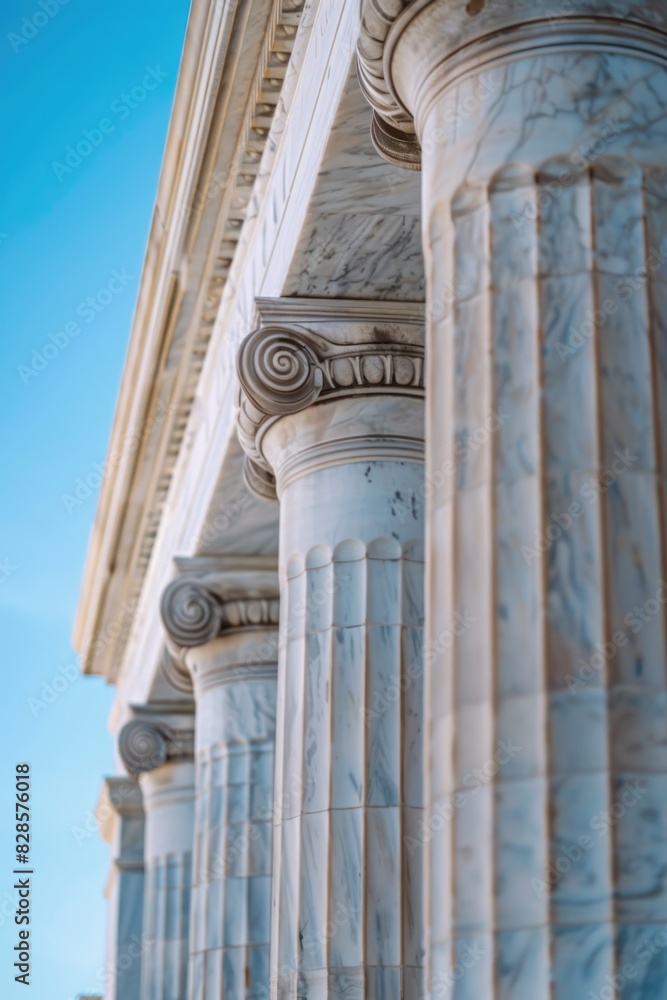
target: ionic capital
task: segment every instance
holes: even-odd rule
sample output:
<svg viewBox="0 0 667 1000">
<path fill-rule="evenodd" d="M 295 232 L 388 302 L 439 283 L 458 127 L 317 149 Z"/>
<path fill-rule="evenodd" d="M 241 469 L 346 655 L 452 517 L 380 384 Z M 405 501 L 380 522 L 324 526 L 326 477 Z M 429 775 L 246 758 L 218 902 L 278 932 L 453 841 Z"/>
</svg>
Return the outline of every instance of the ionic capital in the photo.
<svg viewBox="0 0 667 1000">
<path fill-rule="evenodd" d="M 460 88 L 467 75 L 488 72 L 517 58 L 548 51 L 611 50 L 666 58 L 667 10 L 656 0 L 632 0 L 620 6 L 612 0 L 578 0 L 554 5 L 553 0 L 413 0 L 362 0 L 361 27 L 357 50 L 358 74 L 363 92 L 374 111 L 371 135 L 377 150 L 386 160 L 404 168 L 419 169 L 421 155 L 420 142 L 438 143 L 444 151 L 447 145 L 444 133 L 435 138 L 423 135 L 422 122 L 429 105 L 447 88 Z M 480 95 L 467 94 L 471 107 L 452 105 L 447 114 L 453 126 L 474 116 Z M 519 131 L 521 110 L 518 104 L 515 112 Z"/>
<path fill-rule="evenodd" d="M 205 558 L 177 559 L 180 573 L 164 590 L 161 602 L 161 615 L 169 640 L 170 650 L 165 662 L 165 670 L 174 687 L 180 690 L 192 689 L 186 657 L 187 652 L 238 630 L 259 629 L 279 626 L 279 589 L 277 573 L 273 565 L 273 560 L 259 557 L 217 559 Z"/>
<path fill-rule="evenodd" d="M 269 427 L 282 417 L 298 413 L 315 404 L 351 397 L 396 396 L 424 398 L 423 319 L 418 305 L 400 303 L 326 303 L 305 299 L 306 305 L 296 306 L 280 300 L 263 300 L 259 305 L 266 321 L 245 339 L 239 351 L 237 365 L 240 386 L 238 399 L 239 413 L 238 422 L 239 438 L 247 457 L 245 470 L 246 484 L 256 494 L 270 499 L 275 485 L 274 471 L 262 452 L 262 439 Z M 285 323 L 274 322 L 290 313 L 297 322 Z"/>
<path fill-rule="evenodd" d="M 357 49 L 358 74 L 362 90 L 374 111 L 371 129 L 371 137 L 376 149 L 384 159 L 395 165 L 411 169 L 421 169 L 421 153 L 411 114 L 400 102 L 393 90 L 390 76 L 385 71 L 385 44 L 396 21 L 413 0 L 363 0 L 360 36 Z"/>
<path fill-rule="evenodd" d="M 152 771 L 171 760 L 192 760 L 194 745 L 194 729 L 192 721 L 185 716 L 157 713 L 147 707 L 145 711 L 137 708 L 135 717 L 125 724 L 121 730 L 118 739 L 118 751 L 129 774 L 136 775 Z"/>
<path fill-rule="evenodd" d="M 205 581 L 186 578 L 173 580 L 164 591 L 161 604 L 161 612 L 164 624 L 174 644 L 182 648 L 194 648 L 205 644 L 220 636 L 228 629 L 266 625 L 278 623 L 279 601 L 268 596 L 240 596 L 228 598 L 216 591 L 217 581 Z"/>
<path fill-rule="evenodd" d="M 174 580 L 164 591 L 161 606 L 163 622 L 171 639 L 177 647 L 188 649 L 204 645 L 231 629 L 269 625 L 277 625 L 279 621 L 279 600 L 272 594 L 226 598 L 215 589 L 217 582 L 208 582 L 184 578 Z"/>
</svg>

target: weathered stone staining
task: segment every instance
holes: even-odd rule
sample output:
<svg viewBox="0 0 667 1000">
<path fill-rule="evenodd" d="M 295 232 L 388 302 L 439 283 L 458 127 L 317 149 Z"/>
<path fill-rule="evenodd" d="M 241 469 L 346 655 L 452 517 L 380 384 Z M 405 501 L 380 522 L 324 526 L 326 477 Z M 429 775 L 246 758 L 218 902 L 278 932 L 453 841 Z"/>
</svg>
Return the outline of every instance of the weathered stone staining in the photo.
<svg viewBox="0 0 667 1000">
<path fill-rule="evenodd" d="M 662 3 L 631 0 L 363 0 L 362 4 L 291 0 L 194 1 L 156 210 L 76 627 L 83 668 L 118 685 L 112 718 L 119 774 L 105 783 L 103 833 L 112 846 L 105 1000 L 363 1000 L 659 1000 L 667 983 L 667 600 L 664 426 L 667 422 L 667 13 Z"/>
</svg>

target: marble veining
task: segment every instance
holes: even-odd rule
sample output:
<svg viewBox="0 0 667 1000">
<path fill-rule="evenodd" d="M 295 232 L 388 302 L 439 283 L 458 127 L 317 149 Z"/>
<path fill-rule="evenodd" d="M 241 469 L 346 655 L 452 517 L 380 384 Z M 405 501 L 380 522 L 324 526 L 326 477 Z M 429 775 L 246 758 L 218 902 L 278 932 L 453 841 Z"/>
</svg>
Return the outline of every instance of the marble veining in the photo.
<svg viewBox="0 0 667 1000">
<path fill-rule="evenodd" d="M 432 989 L 456 967 L 457 950 L 470 932 L 487 935 L 485 954 L 450 988 L 453 1000 L 479 995 L 518 998 L 557 996 L 598 997 L 623 970 L 625 928 L 664 921 L 667 841 L 660 795 L 667 773 L 657 761 L 652 739 L 629 740 L 630 718 L 665 692 L 665 620 L 663 580 L 664 471 L 656 417 L 664 396 L 651 302 L 665 278 L 656 251 L 664 242 L 661 218 L 648 212 L 653 172 L 630 159 L 622 129 L 584 172 L 552 147 L 568 133 L 550 120 L 551 75 L 529 130 L 510 144 L 490 128 L 468 148 L 469 122 L 452 138 L 468 177 L 446 207 L 434 159 L 424 164 L 426 186 L 436 185 L 428 225 L 452 245 L 453 274 L 444 257 L 434 259 L 435 287 L 448 280 L 464 291 L 447 314 L 432 318 L 428 344 L 443 340 L 426 392 L 442 392 L 442 379 L 449 381 L 451 423 L 431 439 L 428 462 L 432 470 L 455 464 L 456 473 L 432 503 L 448 538 L 434 571 L 429 635 L 437 635 L 453 612 L 477 619 L 431 671 L 432 790 L 445 794 L 447 835 L 435 832 L 430 841 L 430 870 L 437 877 L 431 896 L 431 950 L 450 954 L 431 965 Z M 501 733 L 522 748 L 515 759 L 463 801 L 466 776 L 485 766 Z M 473 754 L 462 758 L 465 721 L 474 708 L 485 736 Z M 595 60 L 562 56 L 559 72 L 581 82 Z M 517 62 L 502 71 L 530 96 L 525 67 Z M 442 851 L 453 850 L 453 881 L 439 882 Z M 487 413 L 506 414 L 492 434 L 480 435 Z M 534 77 L 556 68 L 552 55 L 530 65 Z M 442 754 L 448 744 L 459 766 L 452 774 Z M 528 699 L 534 718 L 518 715 L 518 699 Z M 666 79 L 654 68 L 654 84 L 665 91 Z M 499 102 L 483 112 L 498 121 Z M 654 996 L 625 989 L 619 995 Z M 634 976 L 648 983 L 644 966 Z"/>
</svg>

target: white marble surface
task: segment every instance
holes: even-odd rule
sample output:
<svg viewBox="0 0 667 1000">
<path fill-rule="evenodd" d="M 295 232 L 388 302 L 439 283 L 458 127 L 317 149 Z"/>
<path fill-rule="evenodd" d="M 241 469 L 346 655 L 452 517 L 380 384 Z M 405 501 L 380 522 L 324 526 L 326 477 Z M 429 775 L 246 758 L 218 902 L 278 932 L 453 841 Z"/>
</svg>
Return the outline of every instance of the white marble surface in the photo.
<svg viewBox="0 0 667 1000">
<path fill-rule="evenodd" d="M 377 156 L 370 139 L 368 107 L 356 82 L 356 73 L 353 68 L 349 85 L 343 96 L 327 141 L 323 162 L 310 201 L 310 206 L 283 290 L 285 296 L 324 296 L 342 298 L 368 298 L 376 300 L 422 301 L 425 294 L 420 222 L 421 216 L 419 175 L 388 165 Z"/>
<path fill-rule="evenodd" d="M 159 597 L 165 581 L 171 577 L 173 556 L 199 552 L 250 551 L 256 541 L 261 552 L 276 551 L 277 536 L 275 508 L 253 505 L 238 512 L 238 497 L 246 493 L 232 462 L 237 449 L 235 421 L 235 362 L 239 342 L 252 329 L 257 295 L 280 295 L 286 284 L 312 191 L 328 167 L 321 165 L 327 138 L 345 95 L 358 84 L 350 78 L 359 20 L 356 4 L 306 4 L 290 61 L 281 62 L 276 71 L 285 77 L 278 108 L 266 144 L 246 218 L 196 389 L 196 396 L 177 456 L 167 449 L 172 476 L 159 521 L 151 520 L 151 545 L 140 604 L 128 620 L 128 634 L 121 668 L 115 642 L 100 643 L 92 671 L 118 670 L 118 702 L 112 725 L 121 723 L 128 703 L 140 704 L 165 693 L 158 689 L 164 637 L 159 615 Z M 107 581 L 107 549 L 114 544 L 110 527 L 126 501 L 134 514 L 148 520 L 146 483 L 128 479 L 124 468 L 108 487 L 108 512 L 97 532 L 100 544 L 91 549 L 86 589 L 91 598 L 82 602 L 77 642 L 86 645 L 92 622 L 104 617 L 104 627 L 114 630 L 122 609 L 124 587 L 133 580 L 129 557 L 134 543 L 129 537 L 121 541 L 113 580 Z M 157 260 L 158 236 L 150 265 L 156 276 L 151 329 L 137 330 L 133 357 L 148 357 L 145 338 L 158 330 L 162 296 L 175 270 L 188 260 L 188 252 L 178 244 L 180 229 L 167 228 L 169 251 Z M 191 139 L 179 171 L 170 159 L 165 169 L 178 187 L 172 197 L 177 210 L 183 211 L 192 177 Z M 204 108 L 214 97 L 215 83 L 222 71 L 215 58 L 225 53 L 207 53 L 206 80 L 199 81 L 198 99 Z M 209 198 L 201 208 L 207 231 L 213 227 L 220 209 L 219 198 Z M 157 376 L 155 367 L 146 361 L 136 378 L 143 385 L 152 386 Z M 193 34 L 193 41 L 185 56 L 199 66 L 201 48 Z M 136 383 L 123 393 L 129 404 L 139 395 Z M 203 359 L 195 354 L 179 369 L 185 378 L 190 361 Z M 207 15 L 209 4 L 196 2 L 198 15 Z M 132 419 L 119 411 L 118 424 Z M 206 128 L 195 131 L 205 140 Z"/>
<path fill-rule="evenodd" d="M 405 401 L 322 403 L 315 416 L 283 416 L 263 438 L 264 455 L 277 470 L 282 501 L 280 540 L 285 621 L 278 708 L 275 858 L 272 990 L 280 996 L 422 997 L 420 927 L 423 893 L 429 931 L 430 995 L 455 1000 L 574 1000 L 610 996 L 610 976 L 624 976 L 616 1000 L 656 1000 L 664 995 L 667 963 L 665 796 L 667 724 L 664 607 L 658 599 L 664 561 L 667 282 L 663 265 L 642 280 L 640 269 L 667 251 L 667 201 L 664 36 L 641 34 L 638 26 L 666 27 L 665 5 L 654 0 L 418 0 L 389 63 L 396 95 L 415 119 L 423 152 L 422 176 L 400 174 L 370 156 L 365 117 L 349 73 L 361 4 L 324 0 L 307 6 L 255 187 L 205 357 L 157 376 L 152 349 L 163 341 L 166 308 L 184 283 L 186 309 L 197 299 L 192 277 L 211 265 L 200 240 L 214 245 L 218 200 L 205 204 L 197 243 L 190 243 L 157 212 L 116 442 L 155 387 L 188 400 L 189 423 L 148 451 L 137 479 L 124 467 L 107 487 L 78 638 L 87 646 L 98 621 L 115 628 L 135 562 L 145 572 L 142 604 L 122 625 L 129 638 L 122 663 L 105 639 L 92 669 L 120 673 L 114 730 L 135 704 L 156 695 L 163 641 L 157 605 L 175 553 L 277 551 L 277 508 L 246 505 L 233 424 L 237 343 L 254 327 L 257 296 L 420 298 L 424 286 L 418 229 L 421 220 L 429 304 L 426 493 L 415 451 L 415 407 Z M 255 830 L 254 798 L 268 795 L 270 694 L 267 679 L 216 695 L 203 719 L 198 770 L 205 849 L 219 856 L 239 822 Z M 266 989 L 267 823 L 256 838 L 240 838 L 224 878 L 213 878 L 197 901 L 196 995 L 233 996 L 249 981 Z M 180 99 L 163 192 L 180 212 L 199 175 L 197 149 L 211 138 L 206 128 L 187 129 L 190 92 Z M 397 694 L 395 681 L 404 664 L 418 661 L 421 638 L 419 536 L 425 501 L 428 514 L 426 593 L 427 765 L 421 766 L 420 676 Z M 198 118 L 204 124 L 225 59 L 189 44 L 187 58 Z M 202 16 L 211 13 L 216 33 L 231 5 L 196 4 L 193 38 L 201 39 Z M 545 16 L 515 47 L 507 25 Z M 408 0 L 377 0 L 391 23 Z M 126 900 L 139 892 L 139 871 L 120 873 L 127 886 Z M 615 464 L 614 478 L 597 497 L 590 489 Z M 198 329 L 184 320 L 174 334 L 177 346 Z M 129 529 L 114 552 L 117 525 L 127 509 Z M 592 328 L 588 314 L 618 300 Z M 430 814 L 421 817 L 422 785 L 430 792 Z M 582 507 L 569 527 L 558 525 L 577 502 Z M 151 545 L 134 547 L 139 526 Z M 255 70 L 240 59 L 239 80 Z M 545 551 L 532 554 L 548 528 Z M 217 143 L 222 158 L 236 146 Z"/>
<path fill-rule="evenodd" d="M 667 828 L 663 795 L 667 790 L 667 765 L 660 748 L 665 726 L 664 461 L 661 426 L 664 409 L 663 337 L 667 205 L 663 164 L 667 148 L 667 49 L 662 36 L 619 21 L 588 21 L 584 47 L 579 22 L 567 22 L 572 5 L 548 22 L 548 4 L 435 2 L 415 5 L 415 18 L 392 38 L 391 78 L 415 120 L 423 152 L 423 232 L 428 263 L 427 477 L 440 478 L 431 498 L 427 535 L 427 635 L 432 642 L 461 614 L 472 624 L 433 657 L 427 676 L 430 741 L 429 864 L 430 994 L 529 1000 L 617 996 L 647 999 L 663 995 L 664 944 L 644 959 L 633 946 L 660 933 L 667 918 Z M 660 26 L 666 14 L 659 4 L 583 3 L 576 13 L 624 17 Z M 454 55 L 460 45 L 502 25 L 516 28 L 503 34 L 503 50 L 491 36 Z M 521 748 L 499 764 L 500 742 Z M 543 24 L 519 26 L 543 13 Z"/>
<path fill-rule="evenodd" d="M 140 776 L 146 820 L 144 849 L 146 874 L 144 896 L 143 941 L 143 956 L 141 986 L 141 1000 L 184 1000 L 188 982 L 188 945 L 189 941 L 192 849 L 194 821 L 194 764 L 190 761 L 169 761 L 160 767 Z"/>
<path fill-rule="evenodd" d="M 275 628 L 244 628 L 189 651 L 187 661 L 193 677 L 196 705 L 196 814 L 195 818 L 189 1000 L 216 1000 L 221 996 L 234 1000 L 267 997 L 269 980 L 269 935 L 271 900 L 271 847 L 273 820 L 273 787 L 278 639 Z"/>
<path fill-rule="evenodd" d="M 99 988 L 109 1000 L 141 1000 L 141 986 L 144 884 L 144 838 L 145 826 L 141 790 L 135 779 L 124 777 L 112 777 L 105 780 L 98 805 L 97 814 L 101 834 L 109 845 L 112 857 L 105 893 L 107 904 L 107 942 L 105 962 L 99 976 Z"/>
<path fill-rule="evenodd" d="M 417 998 L 422 995 L 422 854 L 408 852 L 405 839 L 418 825 L 422 811 L 422 735 L 423 507 L 413 501 L 421 495 L 423 471 L 416 446 L 410 457 L 399 458 L 401 434 L 416 443 L 421 423 L 422 401 L 379 397 L 326 403 L 280 420 L 265 435 L 265 450 L 277 472 L 281 504 L 281 659 L 279 668 L 276 797 L 281 806 L 275 829 L 271 983 L 272 997 L 337 995 Z M 363 442 L 367 458 L 357 457 L 356 446 Z"/>
</svg>

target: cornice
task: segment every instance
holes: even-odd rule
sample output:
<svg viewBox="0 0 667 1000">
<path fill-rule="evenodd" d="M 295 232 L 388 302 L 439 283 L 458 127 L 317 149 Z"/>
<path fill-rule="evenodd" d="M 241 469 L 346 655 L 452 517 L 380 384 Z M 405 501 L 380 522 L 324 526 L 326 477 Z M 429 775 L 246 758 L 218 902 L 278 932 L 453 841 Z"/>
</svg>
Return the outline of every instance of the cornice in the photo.
<svg viewBox="0 0 667 1000">
<path fill-rule="evenodd" d="M 132 616 L 119 616 L 118 607 L 139 602 L 221 297 L 246 219 L 259 166 L 266 147 L 305 0 L 242 0 L 211 5 L 207 0 L 193 0 L 156 206 L 109 452 L 121 456 L 103 482 L 97 517 L 88 555 L 74 637 L 84 672 L 104 674 L 111 683 L 116 679 L 133 622 Z M 140 439 L 140 447 L 125 448 L 130 432 Z M 106 638 L 111 624 L 115 635 Z M 127 497 L 141 498 L 128 504 Z"/>
</svg>

